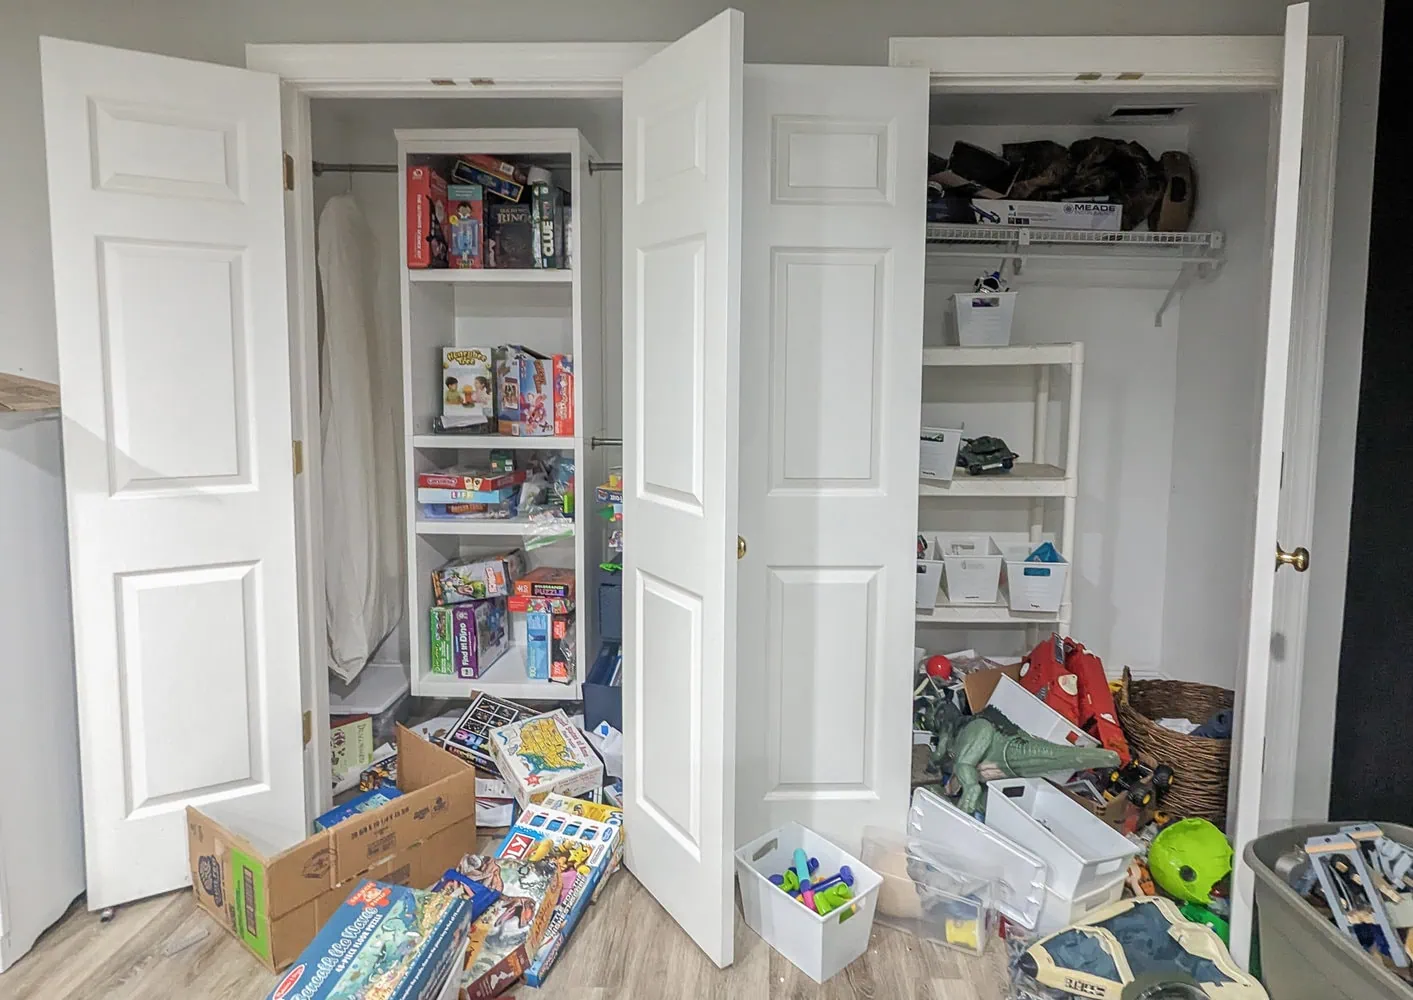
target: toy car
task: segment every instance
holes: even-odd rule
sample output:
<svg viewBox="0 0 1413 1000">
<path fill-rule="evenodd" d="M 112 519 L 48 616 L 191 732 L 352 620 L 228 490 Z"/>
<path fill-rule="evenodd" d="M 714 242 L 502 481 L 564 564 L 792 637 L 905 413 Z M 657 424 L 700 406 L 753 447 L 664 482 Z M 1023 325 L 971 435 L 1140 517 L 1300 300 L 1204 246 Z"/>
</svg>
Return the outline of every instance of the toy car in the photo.
<svg viewBox="0 0 1413 1000">
<path fill-rule="evenodd" d="M 1019 455 L 1011 451 L 1002 438 L 988 436 L 980 436 L 964 440 L 958 452 L 956 464 L 974 476 L 989 472 L 997 472 L 1010 471 Z"/>
<path fill-rule="evenodd" d="M 1042 938 L 1015 961 L 1021 995 L 1068 998 L 1075 996 L 1105 1000 L 1268 1000 L 1263 986 L 1236 966 L 1217 934 L 1209 927 L 1186 920 L 1172 901 L 1156 897 L 1125 899 L 1097 910 L 1074 925 Z"/>
<path fill-rule="evenodd" d="M 1141 808 L 1151 805 L 1173 782 L 1173 768 L 1165 764 L 1150 768 L 1135 760 L 1124 767 L 1109 772 L 1106 794 L 1110 796 L 1126 795 L 1131 803 Z"/>
</svg>

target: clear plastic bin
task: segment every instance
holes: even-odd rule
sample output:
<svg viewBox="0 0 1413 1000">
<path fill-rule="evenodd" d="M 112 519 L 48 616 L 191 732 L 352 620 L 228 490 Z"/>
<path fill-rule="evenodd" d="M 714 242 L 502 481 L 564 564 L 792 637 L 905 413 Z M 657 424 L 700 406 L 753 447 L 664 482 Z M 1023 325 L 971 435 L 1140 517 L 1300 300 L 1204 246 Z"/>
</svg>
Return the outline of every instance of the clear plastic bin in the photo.
<svg viewBox="0 0 1413 1000">
<path fill-rule="evenodd" d="M 997 927 L 996 894 L 1000 871 L 974 872 L 975 865 L 959 858 L 942 845 L 916 837 L 906 837 L 873 826 L 864 830 L 862 860 L 883 880 L 875 907 L 875 921 L 942 945 L 978 955 L 984 953 Z"/>
</svg>

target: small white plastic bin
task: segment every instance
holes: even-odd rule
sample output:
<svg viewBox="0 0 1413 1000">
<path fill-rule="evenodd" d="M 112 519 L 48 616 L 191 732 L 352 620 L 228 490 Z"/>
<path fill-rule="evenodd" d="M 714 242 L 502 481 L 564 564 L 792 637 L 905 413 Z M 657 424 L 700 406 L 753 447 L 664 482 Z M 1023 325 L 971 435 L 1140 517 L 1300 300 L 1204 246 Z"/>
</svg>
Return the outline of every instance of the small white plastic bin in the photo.
<svg viewBox="0 0 1413 1000">
<path fill-rule="evenodd" d="M 1067 719 L 1007 675 L 1001 674 L 986 706 L 994 708 L 1026 733 L 1056 744 L 1089 747 L 1099 746 L 1099 742 L 1092 736 L 1075 726 Z M 1076 774 L 1072 769 L 1049 773 L 1046 777 L 1061 783 L 1069 782 Z"/>
<path fill-rule="evenodd" d="M 992 293 L 962 293 L 953 295 L 954 306 L 953 313 L 957 343 L 961 346 L 1005 346 L 1009 345 L 1017 291 Z"/>
<path fill-rule="evenodd" d="M 920 455 L 919 478 L 926 481 L 952 481 L 956 466 L 956 459 L 963 432 L 962 428 L 921 427 L 920 436 Z"/>
<path fill-rule="evenodd" d="M 1005 577 L 1011 611 L 1059 612 L 1069 571 L 1069 562 L 1027 562 L 1026 557 L 1035 546 L 1007 546 L 1004 552 Z"/>
<path fill-rule="evenodd" d="M 1119 872 L 1109 881 L 1077 898 L 1068 898 L 1047 890 L 1044 903 L 1035 930 L 1037 934 L 1049 934 L 1063 929 L 1102 907 L 1122 898 L 1127 872 Z"/>
<path fill-rule="evenodd" d="M 907 823 L 908 833 L 932 842 L 946 845 L 956 855 L 982 871 L 994 870 L 999 872 L 996 903 L 1001 913 L 1027 929 L 1034 929 L 1044 902 L 1048 866 L 1034 854 L 959 809 L 929 790 L 921 787 L 914 790 Z"/>
<path fill-rule="evenodd" d="M 931 558 L 917 559 L 917 570 L 915 603 L 918 610 L 930 611 L 937 605 L 944 567 L 944 562 L 938 557 L 935 539 L 927 540 L 927 553 Z"/>
<path fill-rule="evenodd" d="M 976 866 L 956 856 L 948 847 L 913 836 L 905 837 L 881 828 L 866 827 L 863 840 L 863 859 L 883 879 L 875 909 L 877 922 L 930 941 L 977 955 L 984 953 L 998 923 L 994 903 L 999 875 L 995 870 L 977 871 Z"/>
<path fill-rule="evenodd" d="M 818 983 L 825 982 L 864 953 L 868 945 L 881 878 L 859 860 L 812 831 L 796 823 L 789 823 L 737 849 L 735 857 L 745 923 L 774 949 Z M 821 879 L 839 872 L 842 866 L 849 865 L 854 877 L 853 900 L 839 909 L 822 916 L 771 882 L 768 876 L 782 873 L 792 866 L 796 848 L 819 860 L 818 875 Z"/>
<path fill-rule="evenodd" d="M 947 601 L 953 604 L 995 604 L 997 598 L 1003 553 L 990 536 L 949 532 L 939 532 L 933 545 L 943 560 Z"/>
<path fill-rule="evenodd" d="M 1130 859 L 1140 849 L 1045 779 L 1006 779 L 987 782 L 986 824 L 1037 855 L 1049 866 L 1048 892 L 1069 899 L 1082 897 L 1125 873 Z"/>
</svg>

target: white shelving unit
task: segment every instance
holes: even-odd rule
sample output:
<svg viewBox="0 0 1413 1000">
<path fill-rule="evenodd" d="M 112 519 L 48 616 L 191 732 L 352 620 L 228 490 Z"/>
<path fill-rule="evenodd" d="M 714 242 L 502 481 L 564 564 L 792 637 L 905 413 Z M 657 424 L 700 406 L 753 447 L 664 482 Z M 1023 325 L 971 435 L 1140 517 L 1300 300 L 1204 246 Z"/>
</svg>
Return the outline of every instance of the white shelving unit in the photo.
<svg viewBox="0 0 1413 1000">
<path fill-rule="evenodd" d="M 453 557 L 487 555 L 520 547 L 541 528 L 525 518 L 479 521 L 435 520 L 418 516 L 416 474 L 454 464 L 486 464 L 492 450 L 510 449 L 528 460 L 531 452 L 573 455 L 580 498 L 596 479 L 588 436 L 601 425 L 601 309 L 600 208 L 588 166 L 598 156 L 577 131 L 568 129 L 397 130 L 399 153 L 400 232 L 406 232 L 406 168 L 410 158 L 486 152 L 512 161 L 546 167 L 571 198 L 570 267 L 559 269 L 407 269 L 404 250 L 401 285 L 404 388 L 408 603 L 411 633 L 411 693 L 416 696 L 465 699 L 473 689 L 508 698 L 544 701 L 580 700 L 583 675 L 598 644 L 596 591 L 592 571 L 601 548 L 602 522 L 593 515 L 593 503 L 577 503 L 573 522 L 552 526 L 564 536 L 529 553 L 530 564 L 572 567 L 576 570 L 576 677 L 569 685 L 527 679 L 524 647 L 516 643 L 479 678 L 472 680 L 430 672 L 427 627 L 432 571 Z M 445 345 L 493 347 L 515 343 L 546 354 L 572 353 L 575 367 L 575 435 L 540 437 L 433 434 L 432 419 L 442 411 L 440 351 Z"/>
<path fill-rule="evenodd" d="M 1046 501 L 1061 497 L 1063 504 L 1061 530 L 1055 543 L 1071 567 L 1060 610 L 1053 614 L 1011 611 L 1003 585 L 999 601 L 993 605 L 942 604 L 916 613 L 919 625 L 994 626 L 1022 627 L 1041 624 L 1067 631 L 1071 617 L 1071 589 L 1073 581 L 1083 361 L 1083 343 L 993 347 L 945 347 L 924 349 L 923 365 L 931 367 L 1035 366 L 1034 437 L 1036 451 L 1043 451 L 1047 437 L 1053 367 L 1064 366 L 1070 371 L 1069 409 L 1062 467 L 1042 461 L 1017 462 L 1009 474 L 972 476 L 959 471 L 951 482 L 919 482 L 920 504 L 948 498 L 1031 498 L 1028 536 L 1032 544 L 1042 541 Z M 1038 459 L 1049 457 L 1042 453 L 1031 457 Z"/>
</svg>

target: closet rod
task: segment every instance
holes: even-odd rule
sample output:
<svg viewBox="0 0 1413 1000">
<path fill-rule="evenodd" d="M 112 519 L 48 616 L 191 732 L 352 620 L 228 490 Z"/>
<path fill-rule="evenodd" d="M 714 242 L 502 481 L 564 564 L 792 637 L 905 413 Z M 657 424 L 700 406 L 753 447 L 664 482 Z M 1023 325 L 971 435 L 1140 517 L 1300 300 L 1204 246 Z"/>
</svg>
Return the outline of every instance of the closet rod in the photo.
<svg viewBox="0 0 1413 1000">
<path fill-rule="evenodd" d="M 396 164 L 367 164 L 312 161 L 312 172 L 316 177 L 326 173 L 397 173 L 399 168 Z M 589 161 L 589 170 L 591 174 L 601 172 L 622 170 L 622 162 L 608 161 Z"/>
<path fill-rule="evenodd" d="M 590 442 L 592 448 L 596 449 L 602 447 L 622 447 L 622 437 L 610 437 L 592 436 Z"/>
</svg>

